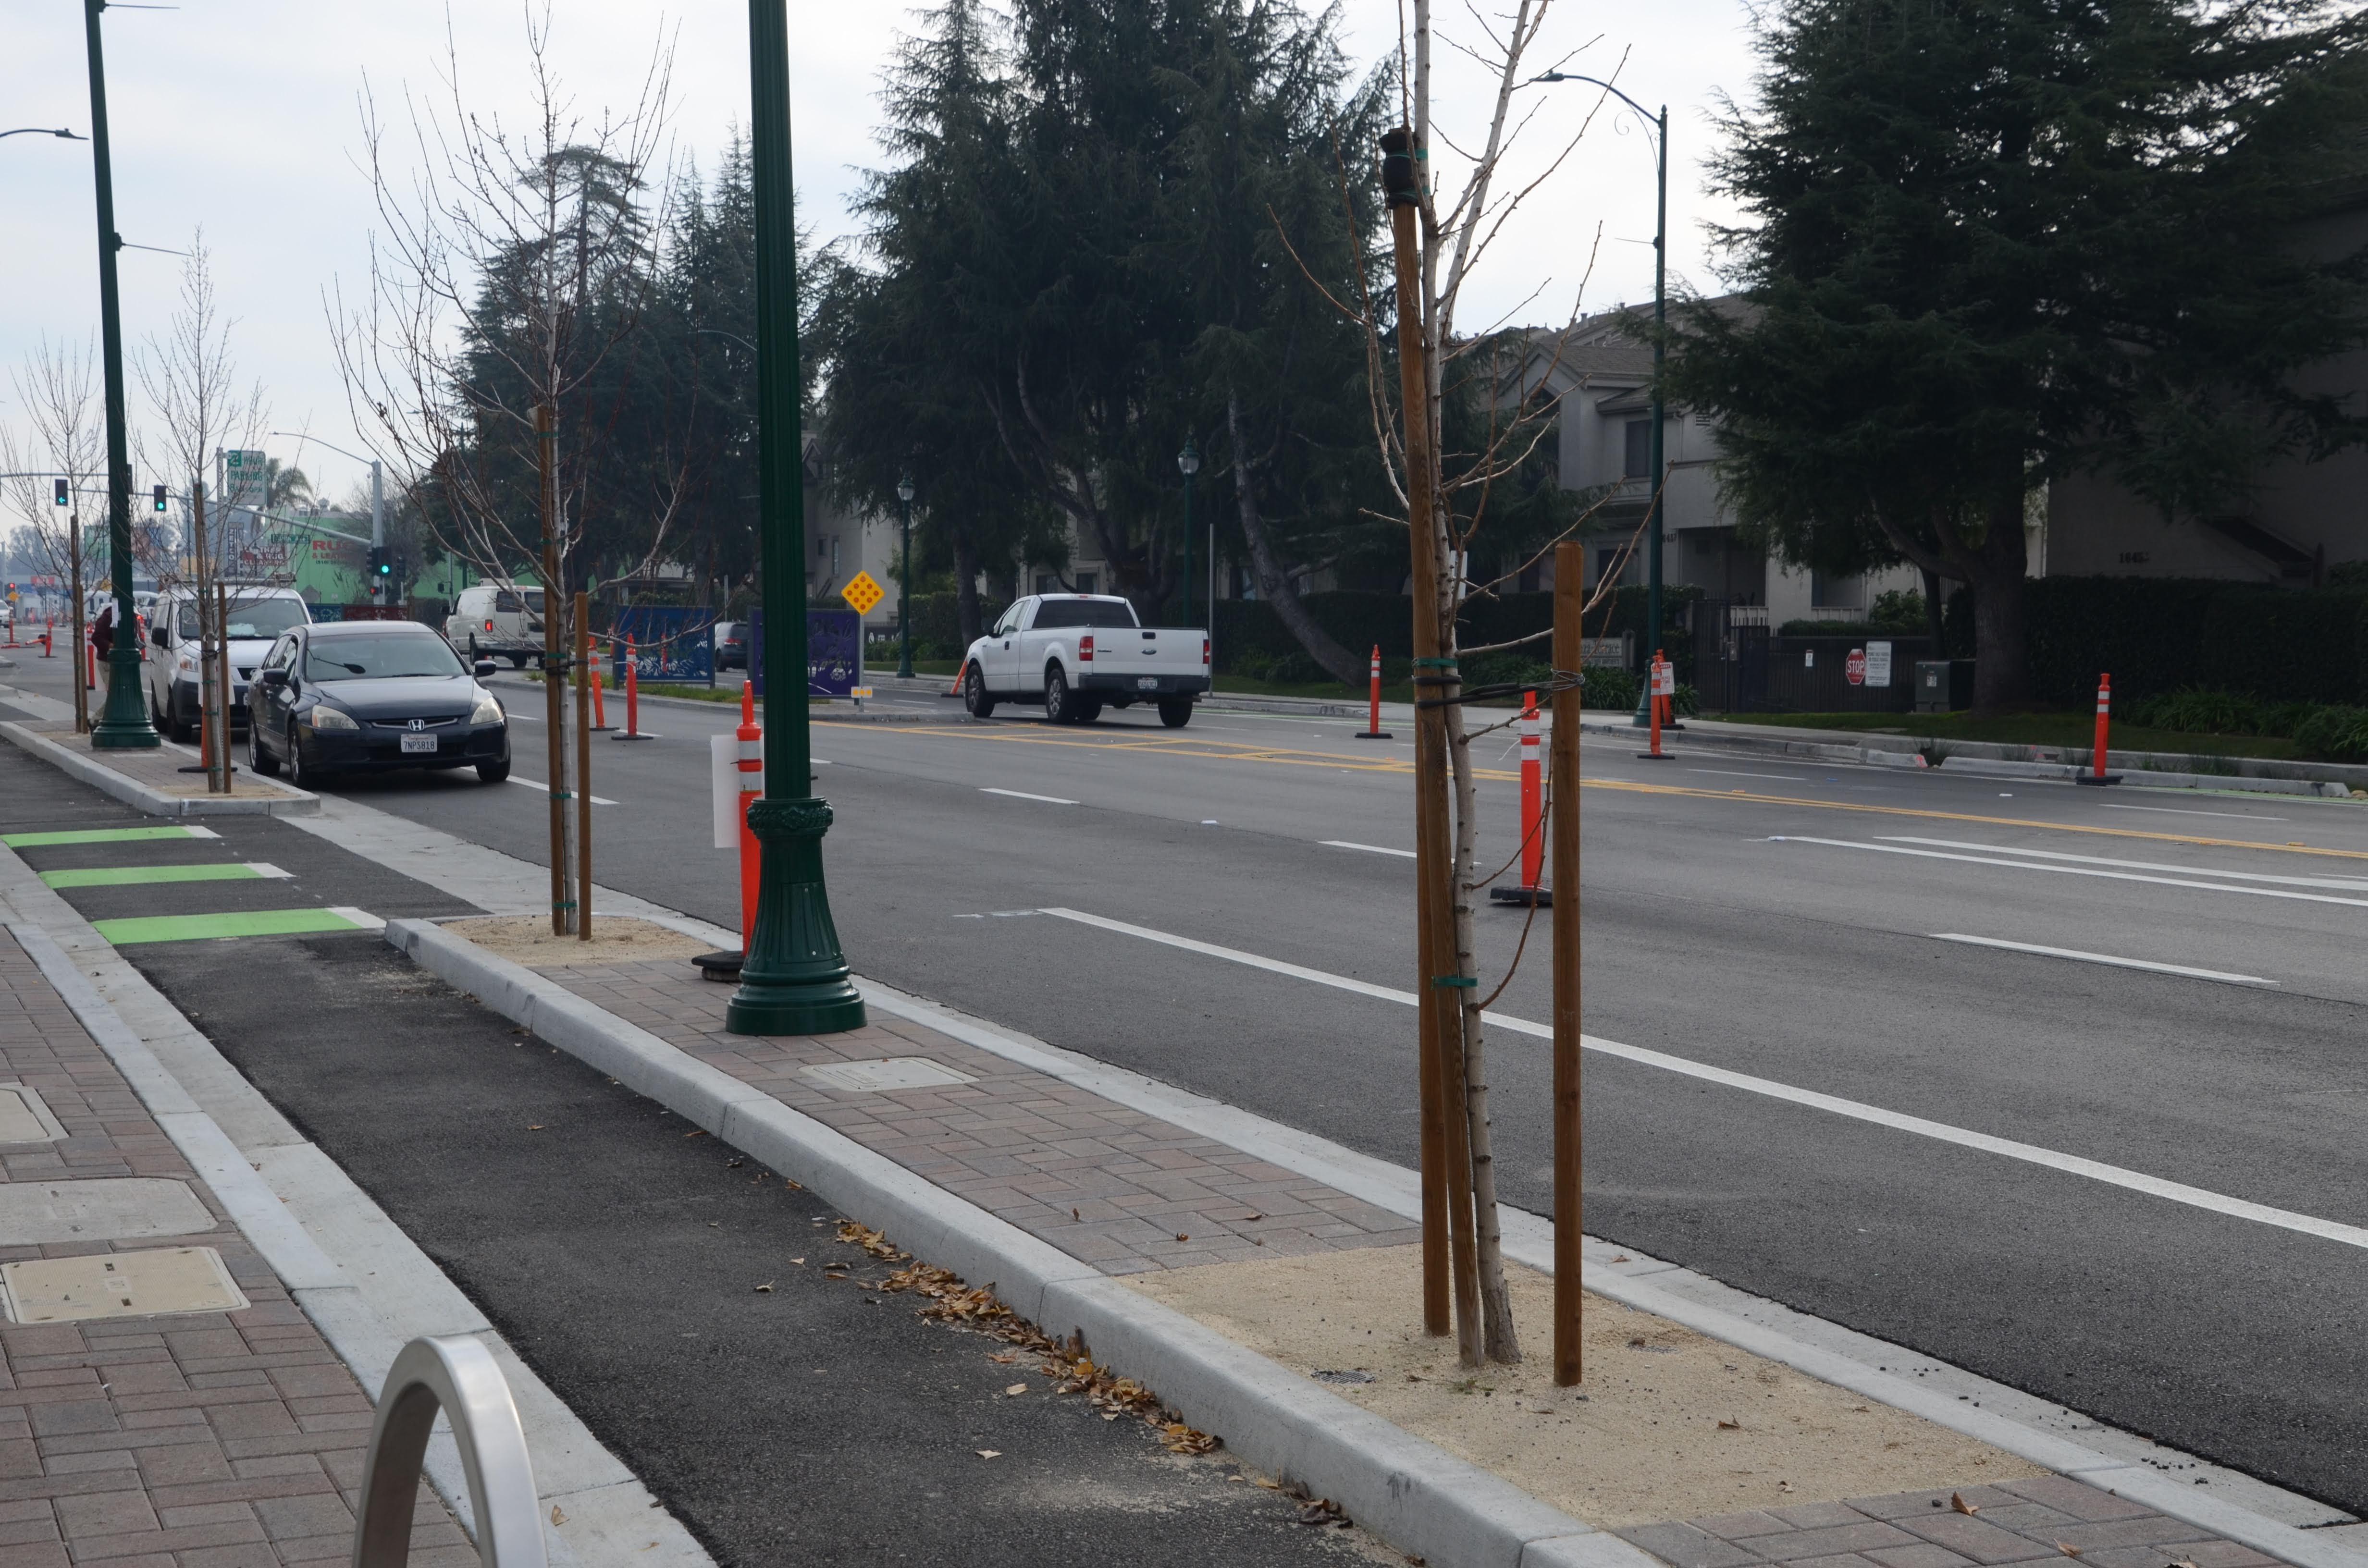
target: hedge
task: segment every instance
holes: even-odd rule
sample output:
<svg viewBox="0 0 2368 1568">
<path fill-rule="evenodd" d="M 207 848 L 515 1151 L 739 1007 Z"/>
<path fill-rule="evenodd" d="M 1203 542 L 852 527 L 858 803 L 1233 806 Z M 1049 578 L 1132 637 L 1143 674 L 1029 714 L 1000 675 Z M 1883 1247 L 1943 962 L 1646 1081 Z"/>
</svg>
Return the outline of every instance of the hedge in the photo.
<svg viewBox="0 0 2368 1568">
<path fill-rule="evenodd" d="M 2353 586 L 2299 591 L 2207 579 L 2096 577 L 2034 578 L 2026 584 L 2025 613 L 2032 698 L 2040 703 L 2075 706 L 2092 698 L 2100 673 L 2111 673 L 2116 696 L 2139 699 L 2204 686 L 2277 701 L 2368 702 L 2368 592 Z M 1970 591 L 1959 587 L 1947 605 L 1947 643 L 1952 656 L 1974 654 Z"/>
</svg>

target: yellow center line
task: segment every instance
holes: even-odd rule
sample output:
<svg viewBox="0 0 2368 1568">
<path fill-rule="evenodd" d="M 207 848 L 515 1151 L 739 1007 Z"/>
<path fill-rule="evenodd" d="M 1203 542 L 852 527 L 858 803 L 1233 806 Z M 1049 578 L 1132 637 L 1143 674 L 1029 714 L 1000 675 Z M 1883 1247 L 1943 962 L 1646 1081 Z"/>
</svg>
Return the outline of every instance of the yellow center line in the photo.
<svg viewBox="0 0 2368 1568">
<path fill-rule="evenodd" d="M 1585 788 L 1718 801 L 1787 806 L 1964 823 L 2212 847 L 2226 847 L 2326 858 L 2368 859 L 2368 851 L 2233 839 L 1947 811 L 1601 778 L 1585 778 Z M 1254 747 L 1249 744 L 1181 738 L 1096 736 L 996 729 L 975 730 L 904 728 L 817 720 L 813 723 L 907 737 L 1148 752 L 1187 759 L 1258 763 L 1410 776 L 1411 760 Z M 1496 781 L 1518 781 L 1518 771 L 1474 767 L 1475 778 Z"/>
</svg>

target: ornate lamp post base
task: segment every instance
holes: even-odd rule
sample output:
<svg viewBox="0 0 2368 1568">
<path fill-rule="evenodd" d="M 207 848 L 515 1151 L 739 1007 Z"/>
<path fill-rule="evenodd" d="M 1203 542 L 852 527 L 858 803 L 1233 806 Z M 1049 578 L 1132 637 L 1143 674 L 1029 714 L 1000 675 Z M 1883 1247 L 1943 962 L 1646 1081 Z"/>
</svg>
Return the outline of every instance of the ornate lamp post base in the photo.
<svg viewBox="0 0 2368 1568">
<path fill-rule="evenodd" d="M 107 658 L 108 693 L 102 713 L 93 730 L 91 741 L 94 749 L 135 749 L 158 747 L 162 738 L 149 722 L 142 688 L 140 656 L 136 648 L 124 646 L 129 634 L 120 633 Z"/>
<path fill-rule="evenodd" d="M 755 925 L 741 970 L 741 984 L 727 1006 L 726 1028 L 733 1033 L 755 1035 L 815 1034 L 857 1029 L 866 1022 L 864 1003 L 854 987 L 826 900 L 821 842 L 834 817 L 828 802 L 818 799 L 767 798 L 750 802 L 747 821 L 759 846 L 762 870 Z"/>
</svg>

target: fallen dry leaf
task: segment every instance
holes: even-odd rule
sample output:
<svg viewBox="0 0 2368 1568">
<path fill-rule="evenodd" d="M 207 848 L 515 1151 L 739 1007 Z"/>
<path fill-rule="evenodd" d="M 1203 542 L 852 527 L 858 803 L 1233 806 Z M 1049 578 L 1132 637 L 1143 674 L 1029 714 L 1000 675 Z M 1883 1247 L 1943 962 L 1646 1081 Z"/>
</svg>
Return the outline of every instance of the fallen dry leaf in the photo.
<svg viewBox="0 0 2368 1568">
<path fill-rule="evenodd" d="M 551 1511 L 551 1523 L 554 1526 L 560 1526 L 567 1523 L 567 1517 L 559 1506 L 554 1505 Z"/>
<path fill-rule="evenodd" d="M 1610 1260 L 1612 1264 L 1625 1263 L 1633 1260 L 1626 1255 L 1620 1255 Z"/>
<path fill-rule="evenodd" d="M 789 1259 L 792 1264 L 798 1266 L 803 1266 L 807 1262 L 805 1258 L 801 1256 Z"/>
<path fill-rule="evenodd" d="M 2083 1549 L 2057 1541 L 2057 1549 L 2066 1556 L 2077 1559 L 2083 1555 Z"/>
<path fill-rule="evenodd" d="M 542 1124 L 529 1124 L 526 1130 L 530 1131 L 541 1131 L 544 1129 Z"/>
<path fill-rule="evenodd" d="M 1078 1208 L 1073 1207 L 1071 1211 L 1072 1213 L 1073 1221 L 1081 1221 L 1081 1215 Z"/>
<path fill-rule="evenodd" d="M 1725 1430 L 1740 1430 L 1740 1425 L 1739 1420 L 1726 1419 L 1718 1421 L 1716 1425 L 1718 1429 Z"/>
<path fill-rule="evenodd" d="M 1965 1502 L 1961 1493 L 1952 1493 L 1950 1502 L 1951 1507 L 1956 1512 L 1969 1516 L 1976 1515 L 1979 1510 L 1977 1506 Z"/>
<path fill-rule="evenodd" d="M 1175 1240 L 1180 1243 L 1187 1242 L 1190 1239 L 1188 1233 L 1179 1233 L 1175 1234 Z"/>
<path fill-rule="evenodd" d="M 974 1450 L 981 1459 L 991 1460 L 1001 1456 L 1001 1451 L 990 1449 Z"/>
<path fill-rule="evenodd" d="M 742 1167 L 745 1164 L 745 1157 L 737 1157 L 727 1162 L 726 1169 L 734 1169 Z"/>
<path fill-rule="evenodd" d="M 768 1281 L 754 1288 L 757 1293 L 771 1293 L 774 1290 L 774 1282 Z"/>
<path fill-rule="evenodd" d="M 1262 1213 L 1252 1213 L 1244 1217 L 1245 1222 L 1262 1221 L 1266 1216 Z"/>
<path fill-rule="evenodd" d="M 842 1270 L 826 1271 L 825 1278 L 833 1280 L 843 1280 L 849 1277 Z"/>
<path fill-rule="evenodd" d="M 1015 1362 L 1018 1358 L 1016 1352 L 991 1354 L 988 1358 L 995 1363 L 1008 1365 Z"/>
<path fill-rule="evenodd" d="M 1006 1386 L 1004 1392 L 1007 1397 L 1011 1397 L 1023 1395 L 1029 1392 L 1029 1385 L 1023 1381 Z"/>
<path fill-rule="evenodd" d="M 704 1130 L 696 1130 L 684 1135 L 686 1140 L 692 1139 L 707 1135 Z"/>
</svg>

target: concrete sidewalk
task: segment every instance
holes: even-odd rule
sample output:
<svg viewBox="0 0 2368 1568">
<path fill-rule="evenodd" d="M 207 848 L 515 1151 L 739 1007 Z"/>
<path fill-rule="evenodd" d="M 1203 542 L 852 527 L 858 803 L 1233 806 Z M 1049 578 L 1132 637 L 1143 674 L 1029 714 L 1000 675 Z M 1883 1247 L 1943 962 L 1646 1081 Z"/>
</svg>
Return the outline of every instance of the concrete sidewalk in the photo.
<svg viewBox="0 0 2368 1568">
<path fill-rule="evenodd" d="M 13 935 L 0 930 L 0 1264 L 103 1256 L 129 1260 L 192 1247 L 212 1250 L 247 1304 L 176 1305 L 172 1294 L 154 1299 L 162 1310 L 132 1312 L 100 1299 L 87 1315 L 29 1324 L 40 1282 L 9 1269 L 9 1321 L 0 1324 L 0 1559 L 16 1568 L 108 1562 L 136 1568 L 222 1568 L 336 1561 L 350 1555 L 354 1506 L 372 1418 L 371 1400 Z M 419 1568 L 464 1568 L 478 1557 L 442 1505 L 422 1485 L 415 1516 L 411 1562 Z"/>
</svg>

